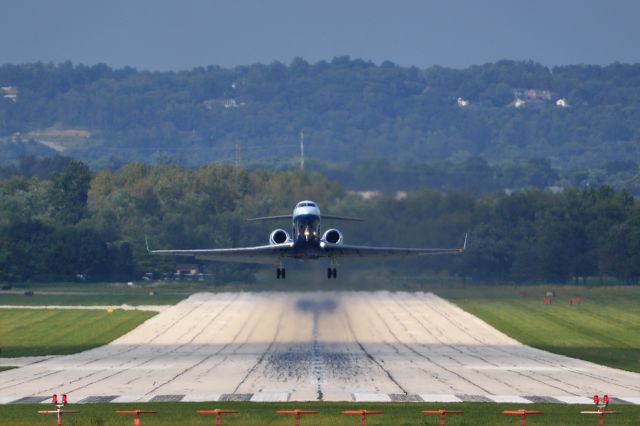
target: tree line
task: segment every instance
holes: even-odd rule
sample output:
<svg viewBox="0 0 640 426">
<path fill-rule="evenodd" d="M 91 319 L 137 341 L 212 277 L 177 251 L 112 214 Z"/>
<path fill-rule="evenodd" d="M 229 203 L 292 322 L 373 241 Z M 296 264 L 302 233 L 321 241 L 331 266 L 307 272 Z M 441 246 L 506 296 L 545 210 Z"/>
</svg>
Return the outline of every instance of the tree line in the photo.
<svg viewBox="0 0 640 426">
<path fill-rule="evenodd" d="M 534 188 L 543 190 L 550 188 L 558 190 L 562 187 L 594 187 L 607 185 L 617 189 L 625 189 L 635 196 L 640 195 L 640 168 L 635 160 L 629 159 L 606 162 L 602 167 L 589 169 L 560 170 L 554 167 L 549 159 L 538 157 L 519 162 L 508 162 L 492 164 L 482 157 L 472 157 L 459 162 L 443 161 L 422 161 L 415 159 L 403 162 L 393 162 L 385 157 L 359 159 L 349 163 L 331 163 L 315 161 L 306 161 L 306 170 L 320 173 L 333 181 L 337 181 L 346 190 L 375 190 L 392 194 L 398 191 L 413 191 L 425 187 L 441 190 L 462 190 L 478 196 L 489 192 L 514 191 Z M 60 171 L 73 159 L 65 156 L 39 157 L 27 155 L 6 166 L 0 166 L 0 178 L 15 176 L 46 178 L 51 173 Z M 278 166 L 272 165 L 273 169 L 282 171 L 299 168 L 299 161 Z M 247 169 L 252 170 L 265 167 L 254 165 Z"/>
<path fill-rule="evenodd" d="M 555 168 L 586 170 L 639 156 L 640 114 L 640 64 L 614 64 L 607 66 L 574 65 L 549 68 L 533 62 L 502 61 L 463 69 L 402 67 L 389 62 L 378 64 L 348 57 L 311 63 L 299 58 L 287 65 L 278 62 L 225 69 L 213 65 L 180 72 L 146 72 L 131 68 L 113 69 L 101 63 L 93 66 L 38 63 L 0 66 L 0 86 L 15 86 L 18 90 L 17 101 L 0 98 L 0 149 L 3 159 L 16 159 L 21 155 L 53 153 L 51 148 L 37 143 L 29 131 L 53 127 L 57 129 L 80 128 L 91 132 L 86 142 L 67 145 L 65 153 L 99 168 L 135 161 L 201 166 L 213 161 L 274 163 L 287 162 L 296 155 L 300 130 L 305 129 L 307 156 L 323 161 L 348 163 L 367 156 L 390 158 L 397 162 L 415 160 L 460 162 L 472 157 L 481 157 L 493 164 L 509 161 L 522 162 L 535 157 L 549 158 Z M 513 105 L 518 95 L 528 101 L 519 109 Z M 558 107 L 555 102 L 564 98 L 568 107 Z M 469 104 L 457 104 L 458 97 Z"/>
<path fill-rule="evenodd" d="M 248 170 L 221 164 L 212 164 L 195 170 L 166 165 L 150 166 L 135 162 L 115 171 L 105 170 L 94 173 L 82 162 L 71 160 L 63 166 L 53 165 L 48 177 L 13 176 L 0 179 L 0 279 L 6 281 L 73 279 L 77 274 L 93 279 L 135 279 L 147 272 L 169 272 L 175 269 L 175 259 L 147 255 L 145 243 L 145 234 L 154 248 L 210 248 L 265 244 L 272 226 L 289 228 L 289 223 L 264 225 L 245 221 L 249 217 L 288 213 L 298 200 L 311 198 L 318 202 L 325 213 L 364 217 L 366 223 L 343 225 L 347 243 L 422 247 L 447 247 L 460 245 L 465 232 L 469 232 L 468 250 L 463 256 L 426 259 L 401 266 L 409 274 L 445 272 L 477 281 L 496 282 L 566 282 L 594 277 L 618 279 L 635 284 L 640 276 L 640 210 L 628 192 L 604 186 L 584 189 L 569 189 L 556 193 L 535 189 L 504 193 L 473 194 L 458 190 L 441 191 L 422 187 L 409 192 L 406 198 L 382 195 L 367 199 L 357 193 L 345 192 L 339 184 L 316 172 Z M 246 265 L 216 263 L 205 266 L 221 280 L 233 279 L 251 280 L 258 268 Z M 323 223 L 325 228 L 335 224 Z"/>
</svg>

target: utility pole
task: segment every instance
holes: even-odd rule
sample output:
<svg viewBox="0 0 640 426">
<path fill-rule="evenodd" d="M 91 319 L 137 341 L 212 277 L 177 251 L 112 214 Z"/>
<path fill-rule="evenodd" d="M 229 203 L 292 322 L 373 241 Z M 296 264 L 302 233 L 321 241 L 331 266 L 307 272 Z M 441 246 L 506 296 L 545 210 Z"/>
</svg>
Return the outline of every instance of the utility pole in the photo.
<svg viewBox="0 0 640 426">
<path fill-rule="evenodd" d="M 241 166 L 241 148 L 239 143 L 236 143 L 235 146 L 235 165 L 236 169 L 239 169 Z"/>
<path fill-rule="evenodd" d="M 300 168 L 303 172 L 304 170 L 304 130 L 301 130 L 300 135 Z"/>
</svg>

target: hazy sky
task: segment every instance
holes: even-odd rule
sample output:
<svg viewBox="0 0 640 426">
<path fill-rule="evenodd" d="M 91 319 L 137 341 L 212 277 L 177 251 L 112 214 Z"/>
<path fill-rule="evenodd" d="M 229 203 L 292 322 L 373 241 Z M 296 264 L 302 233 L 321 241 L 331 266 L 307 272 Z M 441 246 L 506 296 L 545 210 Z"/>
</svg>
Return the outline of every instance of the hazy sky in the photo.
<svg viewBox="0 0 640 426">
<path fill-rule="evenodd" d="M 533 60 L 548 65 L 575 64 L 608 64 L 614 62 L 640 62 L 640 0 L 425 0 L 421 1 L 401 0 L 254 0 L 1 0 L 0 5 L 0 64 L 43 61 L 83 63 L 89 65 L 102 62 L 114 67 L 131 66 L 141 69 L 160 70 L 180 70 L 202 65 L 220 65 L 225 67 L 279 61 L 289 64 L 296 55 L 312 62 L 344 55 L 379 62 L 390 60 L 401 65 L 462 67 L 504 59 Z"/>
</svg>

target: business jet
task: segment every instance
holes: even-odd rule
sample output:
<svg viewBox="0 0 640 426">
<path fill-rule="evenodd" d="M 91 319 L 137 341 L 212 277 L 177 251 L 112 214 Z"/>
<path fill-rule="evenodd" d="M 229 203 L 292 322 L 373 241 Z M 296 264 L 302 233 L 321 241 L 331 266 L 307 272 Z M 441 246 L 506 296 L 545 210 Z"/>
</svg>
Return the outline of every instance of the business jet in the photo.
<svg viewBox="0 0 640 426">
<path fill-rule="evenodd" d="M 295 207 L 291 215 L 271 216 L 248 219 L 252 221 L 292 220 L 292 234 L 282 229 L 275 229 L 269 236 L 269 245 L 239 248 L 172 250 L 150 250 L 146 240 L 148 253 L 155 255 L 189 256 L 204 260 L 267 264 L 276 264 L 276 279 L 286 279 L 286 271 L 284 264 L 286 259 L 309 260 L 328 259 L 327 279 L 337 278 L 337 258 L 372 258 L 383 259 L 454 254 L 462 254 L 466 247 L 467 239 L 466 235 L 462 248 L 407 248 L 359 246 L 344 244 L 343 234 L 337 229 L 333 228 L 327 230 L 321 235 L 320 218 L 344 221 L 363 221 L 356 218 L 322 215 L 316 203 L 312 201 L 301 201 Z"/>
</svg>

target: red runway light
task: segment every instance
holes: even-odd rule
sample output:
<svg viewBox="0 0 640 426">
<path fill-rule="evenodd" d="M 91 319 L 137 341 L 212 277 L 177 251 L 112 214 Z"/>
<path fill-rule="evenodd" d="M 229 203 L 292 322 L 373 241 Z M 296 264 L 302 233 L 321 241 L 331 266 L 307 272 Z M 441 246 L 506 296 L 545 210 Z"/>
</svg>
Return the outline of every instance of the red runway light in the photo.
<svg viewBox="0 0 640 426">
<path fill-rule="evenodd" d="M 604 404 L 607 405 L 609 404 L 609 397 L 606 393 L 603 398 Z"/>
<path fill-rule="evenodd" d="M 77 410 L 67 410 L 62 408 L 62 406 L 67 404 L 67 395 L 65 394 L 62 395 L 62 404 L 59 404 L 58 399 L 58 394 L 53 394 L 51 398 L 52 402 L 57 408 L 54 410 L 41 410 L 37 413 L 44 414 L 56 414 L 57 418 L 57 426 L 62 426 L 63 416 L 64 414 L 68 414 L 77 413 Z"/>
<path fill-rule="evenodd" d="M 141 426 L 140 415 L 145 414 L 155 414 L 159 413 L 157 411 L 149 410 L 119 410 L 115 412 L 117 413 L 115 414 L 129 414 L 134 415 L 134 426 Z"/>
<path fill-rule="evenodd" d="M 346 411 L 342 411 L 342 414 L 351 415 L 360 415 L 360 425 L 362 426 L 366 426 L 366 416 L 369 415 L 380 414 L 384 414 L 384 412 L 383 411 L 373 410 L 348 410 Z"/>
<path fill-rule="evenodd" d="M 593 398 L 594 404 L 598 404 L 599 402 L 599 397 L 596 393 Z"/>
<path fill-rule="evenodd" d="M 605 417 L 606 415 L 615 414 L 619 414 L 619 411 L 605 410 L 604 409 L 599 407 L 597 411 L 582 411 L 579 413 L 584 414 L 593 414 L 598 416 L 598 422 L 599 426 L 604 426 L 605 424 Z"/>
<path fill-rule="evenodd" d="M 294 415 L 295 417 L 295 424 L 296 426 L 300 426 L 300 421 L 301 415 L 306 414 L 316 414 L 319 412 L 312 410 L 301 410 L 297 409 L 295 410 L 280 410 L 275 413 L 280 414 L 285 414 Z"/>
<path fill-rule="evenodd" d="M 457 410 L 445 410 L 442 409 L 438 410 L 424 410 L 420 413 L 425 414 L 435 414 L 439 415 L 439 425 L 441 426 L 445 426 L 445 415 L 448 414 L 463 414 L 464 412 L 465 411 Z"/>
<path fill-rule="evenodd" d="M 207 415 L 211 414 L 216 416 L 215 425 L 217 426 L 221 426 L 222 422 L 221 417 L 222 414 L 236 414 L 240 412 L 236 410 L 235 410 L 213 409 L 215 410 L 198 410 L 197 413 Z"/>
<path fill-rule="evenodd" d="M 521 426 L 525 426 L 526 424 L 526 416 L 529 415 L 540 415 L 545 413 L 543 411 L 533 410 L 527 410 L 521 409 L 519 410 L 509 410 L 503 411 L 504 416 L 505 415 L 516 415 L 520 416 L 520 424 Z"/>
</svg>

